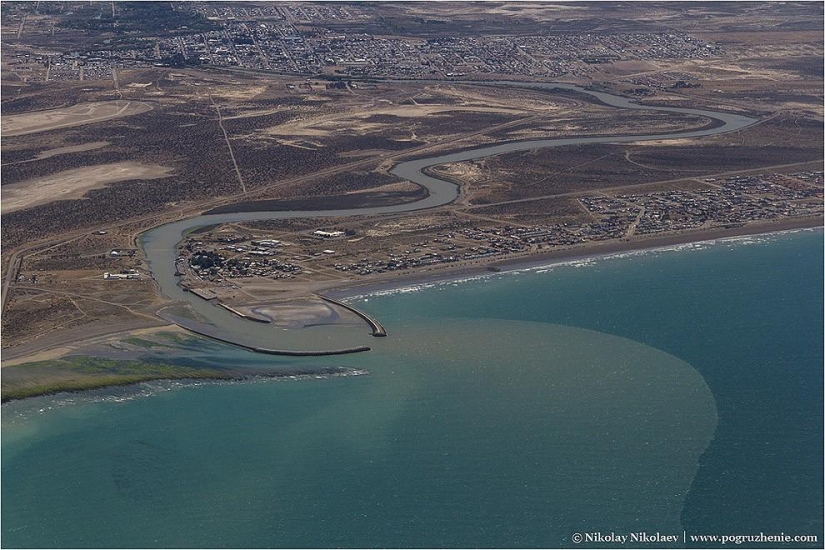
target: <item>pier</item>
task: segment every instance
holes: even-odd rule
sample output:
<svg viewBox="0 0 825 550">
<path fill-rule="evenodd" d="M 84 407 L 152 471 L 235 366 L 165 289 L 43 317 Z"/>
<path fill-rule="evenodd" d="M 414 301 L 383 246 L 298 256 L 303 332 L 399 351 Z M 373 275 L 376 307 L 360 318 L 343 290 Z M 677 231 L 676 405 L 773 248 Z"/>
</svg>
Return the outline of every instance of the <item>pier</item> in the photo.
<svg viewBox="0 0 825 550">
<path fill-rule="evenodd" d="M 456 185 L 439 177 L 428 176 L 421 172 L 431 166 L 479 159 L 501 154 L 535 149 L 607 143 L 614 144 L 678 138 L 682 139 L 702 137 L 740 130 L 756 123 L 756 119 L 737 114 L 680 107 L 641 105 L 631 99 L 579 87 L 572 84 L 544 82 L 493 82 L 473 81 L 472 85 L 487 85 L 545 89 L 561 89 L 587 94 L 609 107 L 632 110 L 642 110 L 694 115 L 708 118 L 719 122 L 697 129 L 638 135 L 610 135 L 563 137 L 497 143 L 438 155 L 399 162 L 389 173 L 427 188 L 428 197 L 414 202 L 387 206 L 317 210 L 266 211 L 202 215 L 173 222 L 154 228 L 142 234 L 141 242 L 148 263 L 153 266 L 171 266 L 177 258 L 177 245 L 186 234 L 200 228 L 242 221 L 306 218 L 323 218 L 402 213 L 440 207 L 452 202 L 459 196 Z M 161 291 L 170 298 L 183 300 L 195 304 L 197 295 L 184 292 L 177 286 L 178 278 L 169 270 L 153 270 L 153 276 Z M 244 333 L 248 327 L 240 320 L 218 316 L 205 308 L 197 310 L 203 317 L 230 332 Z M 351 311 L 366 321 L 372 329 L 372 335 L 378 337 L 388 335 L 377 321 L 357 309 L 335 300 L 320 296 L 323 300 Z M 177 268 L 178 273 L 186 265 L 182 263 Z M 203 299 L 208 300 L 209 296 L 204 294 Z"/>
<path fill-rule="evenodd" d="M 204 300 L 209 301 L 215 300 L 218 297 L 214 290 L 207 288 L 193 288 L 185 285 L 181 285 L 184 291 L 187 291 L 195 295 Z"/>
</svg>

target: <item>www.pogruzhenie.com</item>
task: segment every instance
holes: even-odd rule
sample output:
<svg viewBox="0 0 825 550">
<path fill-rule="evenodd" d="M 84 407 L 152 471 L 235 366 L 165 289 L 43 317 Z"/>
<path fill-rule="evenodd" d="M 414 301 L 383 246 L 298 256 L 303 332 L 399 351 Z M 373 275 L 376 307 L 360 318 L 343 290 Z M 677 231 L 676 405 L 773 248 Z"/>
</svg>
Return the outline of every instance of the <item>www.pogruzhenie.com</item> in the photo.
<svg viewBox="0 0 825 550">
<path fill-rule="evenodd" d="M 782 544 L 805 543 L 815 543 L 819 542 L 817 535 L 788 535 L 784 533 L 776 534 L 769 534 L 761 533 L 757 535 L 687 535 L 686 542 L 701 543 L 720 543 L 724 545 L 731 544 L 737 545 L 758 543 L 760 544 L 771 543 Z"/>
<path fill-rule="evenodd" d="M 773 534 L 767 534 L 763 533 L 746 535 L 738 534 L 719 535 L 701 534 L 690 534 L 683 532 L 678 534 L 655 532 L 635 532 L 627 534 L 612 532 L 576 532 L 571 537 L 571 541 L 575 544 L 607 545 L 624 544 L 640 544 L 663 545 L 669 544 L 690 545 L 691 543 L 701 545 L 713 544 L 726 545 L 817 543 L 820 538 L 816 535 L 790 535 L 785 533 Z"/>
</svg>

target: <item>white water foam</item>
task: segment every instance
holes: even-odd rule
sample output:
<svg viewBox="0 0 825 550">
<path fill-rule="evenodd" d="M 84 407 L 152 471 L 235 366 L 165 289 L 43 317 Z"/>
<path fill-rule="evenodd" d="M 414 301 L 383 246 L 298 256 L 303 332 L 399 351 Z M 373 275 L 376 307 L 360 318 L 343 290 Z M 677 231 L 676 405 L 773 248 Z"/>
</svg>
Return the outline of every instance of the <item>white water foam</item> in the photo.
<svg viewBox="0 0 825 550">
<path fill-rule="evenodd" d="M 2 409 L 5 425 L 9 422 L 13 424 L 15 420 L 23 421 L 34 416 L 41 416 L 63 408 L 80 404 L 111 403 L 117 404 L 130 402 L 139 399 L 157 396 L 168 392 L 205 386 L 227 386 L 315 380 L 325 380 L 369 375 L 369 371 L 363 369 L 349 368 L 341 372 L 316 374 L 308 373 L 295 375 L 277 376 L 252 375 L 248 377 L 230 380 L 212 379 L 201 379 L 155 380 L 122 386 L 113 386 L 91 390 L 83 390 L 75 392 L 63 392 L 51 395 L 40 396 L 4 403 Z"/>
</svg>

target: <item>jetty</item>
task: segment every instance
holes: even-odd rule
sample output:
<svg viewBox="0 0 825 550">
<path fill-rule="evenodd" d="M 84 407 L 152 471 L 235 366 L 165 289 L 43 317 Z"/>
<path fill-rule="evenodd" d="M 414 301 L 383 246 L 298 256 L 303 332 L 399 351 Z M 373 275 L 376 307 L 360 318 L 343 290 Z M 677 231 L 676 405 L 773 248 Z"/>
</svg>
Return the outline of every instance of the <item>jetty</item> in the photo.
<svg viewBox="0 0 825 550">
<path fill-rule="evenodd" d="M 300 350 L 278 349 L 267 348 L 249 345 L 235 341 L 225 337 L 214 334 L 197 326 L 197 321 L 188 320 L 159 311 L 158 316 L 190 332 L 209 339 L 258 353 L 273 355 L 306 357 L 313 356 L 320 356 L 339 355 L 364 352 L 372 350 L 367 346 L 358 346 L 346 348 L 319 350 Z"/>
<path fill-rule="evenodd" d="M 252 315 L 247 314 L 242 312 L 223 303 L 217 301 L 217 305 L 227 310 L 237 316 L 251 321 L 262 323 L 272 323 L 269 319 Z"/>
<path fill-rule="evenodd" d="M 386 337 L 387 333 L 383 326 L 379 322 L 363 312 L 354 307 L 340 301 L 321 295 L 317 295 L 320 299 L 343 308 L 355 314 L 368 323 L 372 330 L 372 336 L 377 337 Z"/>
</svg>

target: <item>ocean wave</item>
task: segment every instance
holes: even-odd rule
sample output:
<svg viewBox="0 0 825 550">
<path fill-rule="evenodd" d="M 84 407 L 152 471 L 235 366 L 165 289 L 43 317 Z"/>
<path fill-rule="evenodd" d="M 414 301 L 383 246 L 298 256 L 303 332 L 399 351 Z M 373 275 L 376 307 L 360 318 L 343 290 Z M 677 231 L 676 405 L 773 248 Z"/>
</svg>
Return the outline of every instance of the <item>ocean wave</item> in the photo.
<svg viewBox="0 0 825 550">
<path fill-rule="evenodd" d="M 395 288 L 379 289 L 349 296 L 344 299 L 345 302 L 369 302 L 369 298 L 381 297 L 420 292 L 431 289 L 442 290 L 446 287 L 453 286 L 458 286 L 468 282 L 472 282 L 479 281 L 484 282 L 503 274 L 505 272 L 497 273 L 491 273 L 483 273 L 471 276 L 465 276 L 455 279 L 446 279 L 442 280 L 417 283 L 413 283 Z"/>
</svg>

